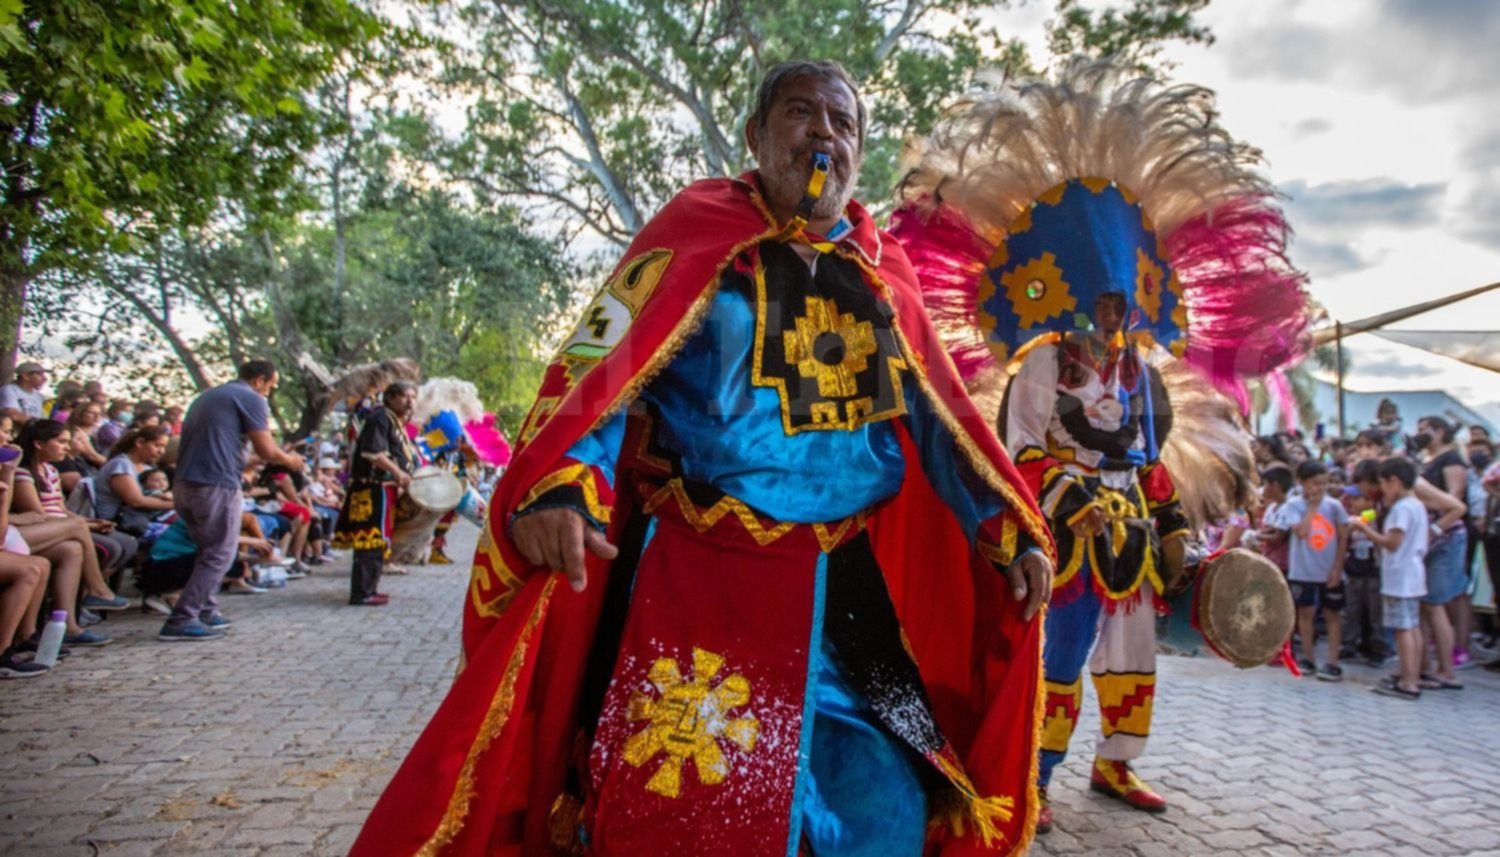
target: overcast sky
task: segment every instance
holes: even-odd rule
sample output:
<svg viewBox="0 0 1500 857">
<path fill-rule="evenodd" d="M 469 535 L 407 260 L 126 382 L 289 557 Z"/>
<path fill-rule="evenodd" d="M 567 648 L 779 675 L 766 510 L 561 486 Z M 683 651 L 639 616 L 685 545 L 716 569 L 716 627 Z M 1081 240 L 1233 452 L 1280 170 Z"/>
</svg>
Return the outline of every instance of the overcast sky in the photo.
<svg viewBox="0 0 1500 857">
<path fill-rule="evenodd" d="M 1311 275 L 1311 293 L 1337 318 L 1350 321 L 1500 280 L 1500 80 L 1500 1 L 1476 0 L 1216 0 L 1201 17 L 1218 39 L 1211 47 L 1169 46 L 1174 78 L 1216 89 L 1224 125 L 1232 134 L 1264 150 L 1269 175 L 1289 197 L 1288 214 L 1296 233 L 1292 260 Z M 1347 383 L 1355 390 L 1446 389 L 1493 420 L 1500 419 L 1500 376 L 1370 336 L 1360 336 L 1346 344 L 1353 368 Z M 1397 327 L 1426 330 L 1494 330 L 1500 322 L 1500 293 L 1494 293 L 1406 321 Z M 1044 56 L 1042 25 L 1053 5 L 1045 0 L 1033 0 L 998 14 L 1002 29 L 1033 44 L 1033 56 Z"/>
</svg>

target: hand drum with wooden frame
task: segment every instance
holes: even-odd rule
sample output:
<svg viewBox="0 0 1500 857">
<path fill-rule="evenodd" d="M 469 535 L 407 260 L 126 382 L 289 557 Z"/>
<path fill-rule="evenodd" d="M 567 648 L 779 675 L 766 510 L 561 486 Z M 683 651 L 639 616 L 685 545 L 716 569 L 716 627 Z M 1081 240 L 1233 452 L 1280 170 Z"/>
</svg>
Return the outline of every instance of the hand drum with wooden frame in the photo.
<svg viewBox="0 0 1500 857">
<path fill-rule="evenodd" d="M 1190 654 L 1204 648 L 1241 668 L 1264 665 L 1281 652 L 1294 627 L 1295 611 L 1290 590 L 1282 573 L 1274 564 L 1260 555 L 1241 548 L 1235 548 L 1218 555 L 1207 562 L 1189 589 L 1169 599 L 1172 612 L 1160 630 L 1159 639 L 1170 647 Z"/>
</svg>

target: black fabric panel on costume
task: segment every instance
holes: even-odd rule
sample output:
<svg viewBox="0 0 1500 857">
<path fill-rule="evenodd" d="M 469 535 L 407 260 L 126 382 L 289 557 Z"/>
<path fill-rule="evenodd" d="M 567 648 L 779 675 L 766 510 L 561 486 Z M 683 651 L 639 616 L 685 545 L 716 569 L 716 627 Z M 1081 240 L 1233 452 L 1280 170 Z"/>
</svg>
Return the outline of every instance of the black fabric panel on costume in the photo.
<svg viewBox="0 0 1500 857">
<path fill-rule="evenodd" d="M 630 596 L 651 519 L 645 514 L 635 513 L 629 518 L 620 537 L 619 554 L 611 566 L 600 615 L 582 682 L 580 698 L 579 719 L 591 743 L 615 665 L 629 607 Z"/>
<path fill-rule="evenodd" d="M 830 253 L 820 256 L 814 274 L 794 249 L 780 242 L 764 242 L 759 247 L 767 285 L 765 342 L 761 344 L 761 374 L 785 384 L 789 422 L 795 430 L 819 424 L 813 408 L 833 406 L 842 417 L 847 416 L 849 403 L 868 400 L 868 413 L 885 414 L 903 407 L 887 366 L 899 352 L 891 326 L 894 311 L 874 294 L 855 264 Z M 805 376 L 800 366 L 788 362 L 783 337 L 798 330 L 799 318 L 806 325 L 809 298 L 829 299 L 835 303 L 838 313 L 851 315 L 857 327 L 868 326 L 874 349 L 862 361 L 863 368 L 853 375 L 855 391 L 832 397 L 822 395 L 817 378 Z M 831 366 L 842 365 L 848 350 L 862 343 L 845 339 L 840 330 L 825 330 L 813 344 L 814 361 Z"/>
<path fill-rule="evenodd" d="M 1106 532 L 1095 537 L 1093 555 L 1097 563 L 1096 572 L 1100 581 L 1108 591 L 1115 593 L 1125 592 L 1134 581 L 1146 558 L 1146 551 L 1150 550 L 1155 557 L 1160 557 L 1160 539 L 1154 527 L 1147 521 L 1128 523 L 1125 543 L 1118 555 L 1112 553 L 1109 525 L 1106 525 Z"/>
<path fill-rule="evenodd" d="M 1159 449 L 1166 444 L 1173 426 L 1173 419 L 1170 396 L 1160 371 L 1156 367 L 1148 366 L 1148 376 L 1150 380 L 1156 444 Z"/>
<path fill-rule="evenodd" d="M 920 673 L 903 645 L 900 626 L 866 533 L 861 533 L 828 554 L 824 620 L 824 634 L 832 644 L 845 669 L 846 676 L 891 733 L 920 754 L 941 749 L 947 743 L 938 730 Z"/>
</svg>

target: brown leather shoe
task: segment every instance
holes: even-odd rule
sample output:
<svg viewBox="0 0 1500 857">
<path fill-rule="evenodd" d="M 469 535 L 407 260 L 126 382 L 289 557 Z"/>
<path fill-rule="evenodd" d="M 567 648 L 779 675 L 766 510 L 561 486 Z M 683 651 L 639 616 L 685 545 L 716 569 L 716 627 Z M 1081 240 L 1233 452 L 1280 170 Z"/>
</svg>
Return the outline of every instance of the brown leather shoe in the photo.
<svg viewBox="0 0 1500 857">
<path fill-rule="evenodd" d="M 1090 787 L 1092 791 L 1118 799 L 1137 809 L 1151 813 L 1164 813 L 1167 809 L 1167 800 L 1153 791 L 1137 777 L 1126 762 L 1096 758 L 1091 777 Z"/>
</svg>

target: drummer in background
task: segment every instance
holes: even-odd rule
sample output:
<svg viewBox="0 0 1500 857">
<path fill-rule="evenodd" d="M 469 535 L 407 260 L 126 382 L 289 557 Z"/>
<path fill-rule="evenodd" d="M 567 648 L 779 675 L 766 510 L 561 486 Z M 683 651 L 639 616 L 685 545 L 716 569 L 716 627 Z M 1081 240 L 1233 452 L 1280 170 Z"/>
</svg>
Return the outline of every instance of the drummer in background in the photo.
<svg viewBox="0 0 1500 857">
<path fill-rule="evenodd" d="M 418 462 L 418 455 L 404 428 L 415 404 L 416 386 L 409 381 L 395 381 L 385 389 L 382 399 L 383 407 L 370 413 L 360 431 L 353 451 L 349 485 L 339 517 L 334 547 L 354 550 L 350 605 L 379 606 L 388 603 L 390 597 L 377 591 L 378 583 L 391 548 L 396 502 L 399 496 L 411 483 L 411 472 Z"/>
</svg>

